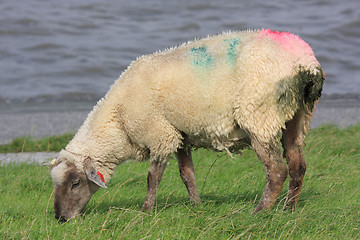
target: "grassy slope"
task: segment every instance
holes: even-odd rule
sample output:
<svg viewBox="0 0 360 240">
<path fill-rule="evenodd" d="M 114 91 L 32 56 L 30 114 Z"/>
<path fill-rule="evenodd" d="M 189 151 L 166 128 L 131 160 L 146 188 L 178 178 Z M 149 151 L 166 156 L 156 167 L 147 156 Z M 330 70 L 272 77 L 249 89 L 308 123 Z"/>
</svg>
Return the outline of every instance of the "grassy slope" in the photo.
<svg viewBox="0 0 360 240">
<path fill-rule="evenodd" d="M 52 183 L 47 168 L 36 165 L 13 164 L 0 168 L 0 239 L 26 238 L 35 239 L 42 238 L 59 239 L 63 238 L 88 239 L 214 239 L 266 239 L 280 238 L 303 239 L 353 239 L 360 238 L 360 167 L 360 124 L 354 127 L 342 130 L 330 126 L 318 128 L 310 132 L 307 141 L 306 154 L 308 169 L 299 203 L 295 212 L 282 211 L 286 189 L 286 185 L 277 204 L 271 211 L 254 215 L 253 211 L 262 192 L 265 180 L 263 166 L 252 151 L 245 151 L 241 156 L 231 159 L 225 155 L 203 150 L 199 150 L 193 153 L 198 185 L 202 201 L 200 206 L 192 207 L 188 202 L 186 189 L 179 176 L 176 162 L 173 158 L 166 170 L 158 194 L 157 203 L 154 213 L 146 214 L 139 211 L 146 192 L 146 183 L 147 163 L 128 162 L 119 167 L 111 181 L 107 190 L 102 189 L 96 193 L 86 208 L 84 216 L 64 224 L 58 224 L 53 215 Z"/>
</svg>

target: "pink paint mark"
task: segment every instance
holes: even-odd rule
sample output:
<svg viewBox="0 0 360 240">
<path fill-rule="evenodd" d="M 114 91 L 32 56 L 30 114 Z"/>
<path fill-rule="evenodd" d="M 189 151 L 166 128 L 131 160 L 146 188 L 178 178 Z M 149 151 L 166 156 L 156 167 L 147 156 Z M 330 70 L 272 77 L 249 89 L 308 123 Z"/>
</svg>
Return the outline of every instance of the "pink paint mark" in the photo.
<svg viewBox="0 0 360 240">
<path fill-rule="evenodd" d="M 300 54 L 313 55 L 313 52 L 310 46 L 298 36 L 288 32 L 283 31 L 283 32 L 274 31 L 267 29 L 266 30 L 262 30 L 261 33 L 262 36 L 266 36 L 277 42 L 281 45 L 283 49 L 290 52 L 295 55 Z"/>
</svg>

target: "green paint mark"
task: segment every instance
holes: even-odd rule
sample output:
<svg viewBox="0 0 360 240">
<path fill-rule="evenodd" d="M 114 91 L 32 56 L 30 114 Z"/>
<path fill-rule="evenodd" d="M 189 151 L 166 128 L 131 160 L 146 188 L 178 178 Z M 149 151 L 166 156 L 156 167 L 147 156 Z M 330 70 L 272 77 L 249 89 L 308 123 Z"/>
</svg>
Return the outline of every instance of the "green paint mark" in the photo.
<svg viewBox="0 0 360 240">
<path fill-rule="evenodd" d="M 195 47 L 190 50 L 190 51 L 192 55 L 193 64 L 196 66 L 205 67 L 209 67 L 212 65 L 213 61 L 212 57 L 208 52 L 207 54 L 207 50 L 205 46 L 200 46 L 202 47 L 195 48 Z"/>
<path fill-rule="evenodd" d="M 236 46 L 238 45 L 240 39 L 238 38 L 234 38 L 236 39 L 225 39 L 224 42 L 228 44 L 229 44 L 228 51 L 227 55 L 228 61 L 230 64 L 234 64 L 236 60 L 237 54 L 236 50 Z"/>
</svg>

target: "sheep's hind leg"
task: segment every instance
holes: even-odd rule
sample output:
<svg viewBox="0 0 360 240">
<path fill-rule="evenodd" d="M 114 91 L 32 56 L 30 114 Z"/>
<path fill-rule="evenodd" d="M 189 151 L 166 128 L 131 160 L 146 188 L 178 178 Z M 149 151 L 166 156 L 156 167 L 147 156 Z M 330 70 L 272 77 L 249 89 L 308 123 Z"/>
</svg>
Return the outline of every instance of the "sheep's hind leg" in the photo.
<svg viewBox="0 0 360 240">
<path fill-rule="evenodd" d="M 261 159 L 265 166 L 266 174 L 266 185 L 263 193 L 259 203 L 255 211 L 256 212 L 266 209 L 271 208 L 274 204 L 276 200 L 279 195 L 287 176 L 287 169 L 286 165 L 281 156 L 280 149 L 276 143 L 272 143 L 272 144 L 260 142 L 256 139 L 252 139 L 252 146 L 259 158 Z"/>
<path fill-rule="evenodd" d="M 303 112 L 298 112 L 293 119 L 286 123 L 286 128 L 283 132 L 283 136 L 282 140 L 284 151 L 284 157 L 286 157 L 289 169 L 289 186 L 286 204 L 286 208 L 294 209 L 295 205 L 298 200 L 306 169 L 306 163 L 304 159 L 303 147 L 304 145 L 304 135 L 303 131 L 304 127 L 304 116 Z"/>
<path fill-rule="evenodd" d="M 194 168 L 192 159 L 191 150 L 179 149 L 176 155 L 178 161 L 178 165 L 180 173 L 180 175 L 188 191 L 190 201 L 194 204 L 199 204 L 200 202 L 200 198 L 198 193 L 196 184 Z"/>
<path fill-rule="evenodd" d="M 157 190 L 161 181 L 163 173 L 166 167 L 167 163 L 167 161 L 151 161 L 150 164 L 147 180 L 147 192 L 146 196 L 142 209 L 144 211 L 152 210 L 153 206 L 154 206 Z"/>
</svg>

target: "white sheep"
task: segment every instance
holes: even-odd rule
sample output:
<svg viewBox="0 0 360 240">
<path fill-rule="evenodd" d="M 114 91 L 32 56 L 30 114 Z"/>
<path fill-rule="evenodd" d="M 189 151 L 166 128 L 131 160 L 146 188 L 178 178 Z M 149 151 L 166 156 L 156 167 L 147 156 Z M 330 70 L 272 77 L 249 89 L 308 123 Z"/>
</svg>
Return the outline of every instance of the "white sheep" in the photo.
<svg viewBox="0 0 360 240">
<path fill-rule="evenodd" d="M 266 184 L 263 194 L 255 212 L 272 207 L 289 172 L 289 187 L 286 205 L 292 209 L 298 199 L 306 168 L 303 154 L 304 138 L 308 129 L 314 107 L 321 94 L 324 78 L 321 68 L 308 44 L 295 35 L 285 32 L 278 32 L 267 30 L 258 31 L 229 32 L 186 43 L 181 46 L 141 57 L 132 63 L 114 84 L 104 98 L 98 102 L 75 136 L 51 166 L 51 174 L 54 184 L 54 201 L 55 217 L 64 220 L 74 217 L 80 213 L 93 194 L 110 180 L 116 166 L 129 159 L 143 161 L 150 158 L 150 166 L 148 176 L 148 189 L 142 210 L 152 209 L 156 193 L 169 157 L 172 153 L 176 154 L 181 176 L 188 190 L 190 201 L 199 204 L 200 198 L 196 187 L 194 169 L 191 154 L 191 147 L 211 148 L 218 151 L 237 152 L 244 148 L 251 147 L 263 162 L 266 170 Z M 280 135 L 289 169 L 283 161 L 279 144 Z"/>
</svg>

